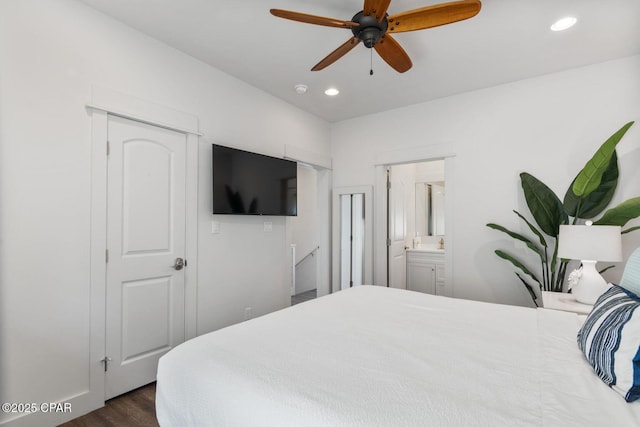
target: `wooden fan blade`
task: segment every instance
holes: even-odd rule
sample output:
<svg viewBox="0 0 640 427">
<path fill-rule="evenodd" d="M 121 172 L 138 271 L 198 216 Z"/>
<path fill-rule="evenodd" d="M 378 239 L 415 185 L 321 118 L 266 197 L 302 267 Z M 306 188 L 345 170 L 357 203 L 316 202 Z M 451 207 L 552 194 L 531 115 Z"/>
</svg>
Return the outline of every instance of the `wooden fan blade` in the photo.
<svg viewBox="0 0 640 427">
<path fill-rule="evenodd" d="M 377 17 L 376 18 L 380 23 L 385 17 L 385 15 L 391 1 L 392 0 L 364 0 L 363 13 L 366 17 L 370 15 Z"/>
<path fill-rule="evenodd" d="M 359 23 L 348 21 L 344 21 L 336 19 L 289 11 L 277 9 L 271 9 L 270 12 L 274 16 L 286 19 L 318 25 L 342 28 L 349 28 L 358 27 Z"/>
<path fill-rule="evenodd" d="M 330 65 L 339 59 L 352 49 L 359 44 L 360 40 L 355 37 L 353 37 L 340 46 L 323 59 L 310 70 L 313 71 L 318 71 L 323 69 Z"/>
<path fill-rule="evenodd" d="M 393 68 L 400 73 L 403 73 L 409 70 L 412 66 L 411 60 L 408 55 L 396 40 L 387 33 L 374 47 L 383 60 Z"/>
<path fill-rule="evenodd" d="M 481 8 L 481 2 L 478 0 L 463 0 L 448 3 L 444 3 L 425 7 L 401 13 L 388 18 L 389 22 L 388 32 L 395 33 L 411 31 L 429 28 L 444 25 L 463 20 L 468 19 L 478 14 Z"/>
</svg>

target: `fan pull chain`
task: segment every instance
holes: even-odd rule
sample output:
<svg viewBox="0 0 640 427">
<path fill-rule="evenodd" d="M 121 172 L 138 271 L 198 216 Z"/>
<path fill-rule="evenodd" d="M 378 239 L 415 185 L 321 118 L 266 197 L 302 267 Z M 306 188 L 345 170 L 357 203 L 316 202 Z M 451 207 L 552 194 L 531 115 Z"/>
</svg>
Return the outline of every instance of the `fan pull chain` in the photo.
<svg viewBox="0 0 640 427">
<path fill-rule="evenodd" d="M 372 66 L 372 58 L 373 54 L 372 56 L 373 49 L 371 48 L 370 48 L 370 76 L 372 76 L 374 74 Z"/>
</svg>

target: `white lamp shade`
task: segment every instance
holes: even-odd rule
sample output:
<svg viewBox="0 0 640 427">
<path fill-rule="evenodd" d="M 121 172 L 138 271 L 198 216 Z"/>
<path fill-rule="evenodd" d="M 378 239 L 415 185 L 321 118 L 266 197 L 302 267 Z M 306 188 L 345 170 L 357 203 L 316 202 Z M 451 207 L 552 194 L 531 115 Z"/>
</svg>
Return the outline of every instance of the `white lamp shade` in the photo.
<svg viewBox="0 0 640 427">
<path fill-rule="evenodd" d="M 558 257 L 567 259 L 600 261 L 615 262 L 622 261 L 621 240 L 621 226 L 595 225 L 560 225 L 558 255 Z"/>
</svg>

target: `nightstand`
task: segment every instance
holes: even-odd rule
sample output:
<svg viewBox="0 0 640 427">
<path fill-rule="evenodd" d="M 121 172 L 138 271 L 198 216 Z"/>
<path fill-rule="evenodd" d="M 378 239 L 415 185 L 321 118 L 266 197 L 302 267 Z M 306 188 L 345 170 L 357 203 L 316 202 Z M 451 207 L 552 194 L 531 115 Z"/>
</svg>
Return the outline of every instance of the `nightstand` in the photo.
<svg viewBox="0 0 640 427">
<path fill-rule="evenodd" d="M 592 305 L 585 304 L 578 302 L 572 294 L 557 292 L 543 291 L 542 296 L 543 308 L 548 309 L 571 312 L 578 314 L 578 317 L 581 323 L 586 319 L 586 317 L 591 311 L 593 307 Z"/>
</svg>

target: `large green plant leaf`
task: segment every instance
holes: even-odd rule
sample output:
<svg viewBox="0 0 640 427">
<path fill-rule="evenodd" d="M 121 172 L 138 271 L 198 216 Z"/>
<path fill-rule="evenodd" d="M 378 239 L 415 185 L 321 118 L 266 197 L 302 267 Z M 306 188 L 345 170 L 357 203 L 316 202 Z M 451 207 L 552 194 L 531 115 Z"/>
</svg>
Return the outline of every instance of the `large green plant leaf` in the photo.
<svg viewBox="0 0 640 427">
<path fill-rule="evenodd" d="M 623 226 L 630 220 L 640 216 L 640 197 L 635 197 L 624 202 L 606 211 L 602 217 L 593 224 L 600 225 L 612 225 Z"/>
<path fill-rule="evenodd" d="M 556 272 L 556 268 L 558 259 L 557 255 L 558 251 L 558 240 L 560 239 L 555 239 L 554 246 L 554 251 L 553 251 L 551 267 L 552 272 L 552 276 L 550 280 L 550 283 L 547 283 L 548 286 L 553 286 L 554 280 L 555 282 Z"/>
<path fill-rule="evenodd" d="M 543 287 L 541 283 L 535 275 L 523 264 L 518 260 L 509 254 L 501 250 L 495 250 L 496 255 L 503 259 L 504 259 L 510 262 L 517 268 L 530 277 L 541 287 Z"/>
<path fill-rule="evenodd" d="M 621 234 L 624 234 L 632 232 L 640 229 L 640 226 L 636 226 L 622 231 Z"/>
<path fill-rule="evenodd" d="M 541 245 L 546 248 L 547 244 L 542 233 L 521 214 L 517 211 L 513 210 L 514 213 L 525 222 L 533 233 L 537 236 L 539 240 Z"/>
<path fill-rule="evenodd" d="M 617 267 L 614 265 L 610 265 L 598 271 L 599 274 L 601 274 L 611 269 Z"/>
<path fill-rule="evenodd" d="M 609 138 L 596 152 L 577 176 L 573 185 L 573 193 L 579 197 L 584 198 L 597 189 L 600 184 L 603 174 L 610 162 L 611 157 L 617 144 L 634 123 L 633 121 L 626 124 Z"/>
<path fill-rule="evenodd" d="M 559 233 L 559 225 L 568 223 L 568 216 L 561 202 L 552 190 L 539 180 L 532 175 L 527 173 L 520 173 L 521 182 L 527 204 L 536 222 L 543 232 L 552 237 L 557 237 Z"/>
<path fill-rule="evenodd" d="M 534 290 L 532 286 L 528 284 L 524 278 L 520 276 L 521 275 L 516 272 L 515 273 L 516 275 L 520 280 L 528 291 L 531 298 L 536 307 L 540 307 L 539 306 L 536 300 L 538 298 L 537 297 Z"/>
<path fill-rule="evenodd" d="M 614 150 L 607 168 L 604 172 L 599 186 L 585 198 L 578 197 L 573 191 L 573 187 L 576 181 L 577 176 L 573 181 L 566 193 L 564 199 L 564 207 L 568 215 L 579 218 L 590 219 L 598 215 L 608 206 L 614 195 L 617 186 L 619 174 L 617 155 Z"/>
<path fill-rule="evenodd" d="M 537 246 L 528 238 L 518 233 L 516 233 L 504 227 L 494 223 L 487 224 L 488 227 L 502 232 L 507 234 L 514 239 L 519 240 L 525 243 L 527 247 L 536 253 L 540 258 L 542 263 L 546 262 L 543 251 Z"/>
</svg>

